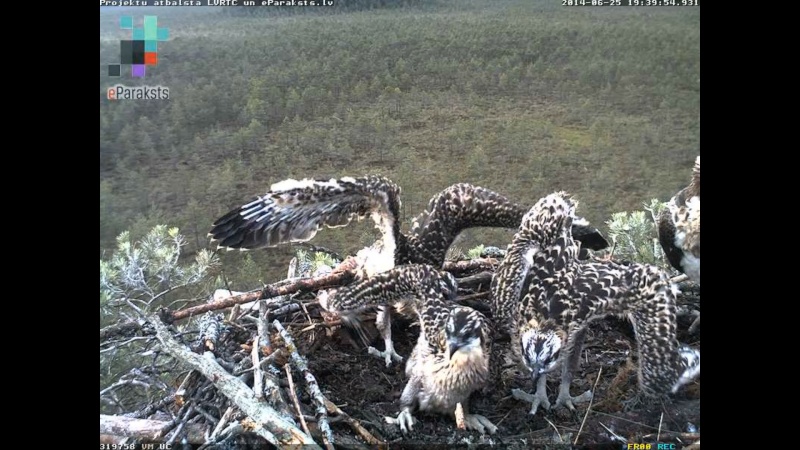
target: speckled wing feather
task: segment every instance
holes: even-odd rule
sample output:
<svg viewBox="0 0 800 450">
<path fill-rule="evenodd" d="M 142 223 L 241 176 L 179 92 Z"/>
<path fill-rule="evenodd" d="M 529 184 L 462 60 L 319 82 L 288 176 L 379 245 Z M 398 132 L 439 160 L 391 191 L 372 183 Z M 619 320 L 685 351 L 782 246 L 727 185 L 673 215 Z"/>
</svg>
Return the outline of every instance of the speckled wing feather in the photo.
<svg viewBox="0 0 800 450">
<path fill-rule="evenodd" d="M 426 263 L 440 268 L 444 261 L 446 252 L 459 233 L 468 228 L 475 227 L 494 227 L 517 228 L 526 209 L 495 192 L 485 188 L 465 183 L 460 183 L 450 186 L 431 198 L 425 211 L 416 218 L 408 237 L 411 244 L 409 251 L 409 262 Z"/>
<path fill-rule="evenodd" d="M 372 276 L 366 279 L 354 282 L 338 290 L 333 297 L 327 300 L 326 309 L 333 311 L 345 311 L 356 310 L 368 307 L 390 305 L 403 307 L 406 302 L 418 310 L 424 309 L 428 300 L 435 297 L 442 297 L 446 299 L 455 299 L 457 288 L 456 282 L 452 275 L 446 272 L 440 272 L 432 266 L 421 264 L 410 264 L 396 267 L 390 270 Z"/>
<path fill-rule="evenodd" d="M 580 264 L 562 276 L 550 278 L 552 284 L 534 282 L 523 301 L 521 320 L 527 322 L 533 320 L 543 323 L 550 322 L 554 326 L 572 332 L 587 325 L 590 321 L 613 315 L 630 319 L 634 326 L 639 354 L 640 368 L 639 380 L 641 389 L 648 394 L 667 393 L 686 368 L 680 356 L 680 345 L 676 338 L 677 326 L 675 293 L 670 284 L 666 273 L 654 266 L 635 264 L 625 266 L 613 263 L 598 263 L 590 262 Z"/>
<path fill-rule="evenodd" d="M 575 205 L 566 195 L 559 193 L 541 199 L 523 219 L 523 223 L 509 250 L 523 253 L 527 270 L 513 273 L 510 279 L 522 284 L 522 292 L 515 330 L 529 328 L 561 330 L 568 336 L 586 326 L 588 322 L 611 315 L 628 318 L 634 323 L 640 355 L 640 383 L 643 391 L 651 394 L 669 391 L 688 369 L 676 336 L 676 314 L 675 293 L 669 282 L 668 274 L 654 266 L 639 264 L 619 264 L 611 262 L 581 262 L 577 260 L 578 246 L 570 234 Z M 520 352 L 519 340 L 515 339 L 516 352 Z M 506 295 L 505 299 L 512 302 L 514 295 Z"/>
<path fill-rule="evenodd" d="M 690 184 L 679 192 L 668 202 L 667 207 L 660 214 L 658 220 L 658 227 L 659 241 L 669 262 L 673 267 L 686 274 L 695 281 L 699 283 L 700 273 L 699 263 L 700 255 L 700 157 L 697 156 L 695 163 Z"/>
<path fill-rule="evenodd" d="M 491 284 L 493 315 L 498 332 L 514 335 L 517 329 L 517 322 L 521 314 L 522 302 L 528 291 L 534 271 L 553 271 L 557 268 L 562 271 L 564 263 L 577 258 L 578 246 L 574 244 L 570 231 L 572 226 L 575 204 L 566 193 L 550 194 L 541 200 L 523 216 L 519 230 L 513 238 L 505 257 L 496 271 Z M 572 259 L 564 257 L 558 259 L 559 253 L 568 252 Z M 537 267 L 534 263 L 534 259 L 544 265 Z"/>
<path fill-rule="evenodd" d="M 406 238 L 407 244 L 406 257 L 400 262 L 425 263 L 439 267 L 443 264 L 446 252 L 460 232 L 468 228 L 477 227 L 489 227 L 518 228 L 528 209 L 489 189 L 465 183 L 452 185 L 430 199 L 427 208 L 415 220 L 410 233 Z M 599 250 L 608 247 L 608 242 L 598 230 L 585 221 L 574 223 L 572 230 L 576 239 L 581 241 L 583 249 Z"/>
<path fill-rule="evenodd" d="M 447 272 L 442 272 L 429 265 L 419 264 L 410 264 L 396 267 L 388 271 L 374 275 L 366 280 L 355 282 L 338 290 L 332 297 L 326 300 L 324 307 L 331 311 L 356 311 L 368 307 L 390 305 L 400 308 L 413 308 L 419 319 L 422 333 L 434 351 L 443 352 L 446 347 L 444 331 L 447 319 L 454 307 L 467 310 L 483 317 L 480 313 L 469 308 L 460 307 L 453 302 L 458 288 L 454 277 Z M 457 323 L 459 327 L 467 323 Z M 491 337 L 486 333 L 485 340 Z"/>
<path fill-rule="evenodd" d="M 455 294 L 456 282 L 452 275 L 446 272 L 440 272 L 431 266 L 422 264 L 410 264 L 397 267 L 364 280 L 354 282 L 338 290 L 334 296 L 328 300 L 327 305 L 329 310 L 341 311 L 358 309 L 363 307 L 389 305 L 393 303 L 418 294 L 429 294 L 436 293 L 451 299 Z"/>
<path fill-rule="evenodd" d="M 210 235 L 222 248 L 251 249 L 276 246 L 284 243 L 310 240 L 323 226 L 332 227 L 346 226 L 353 218 L 372 216 L 378 226 L 390 229 L 398 226 L 397 219 L 400 206 L 400 188 L 388 179 L 376 175 L 359 178 L 346 177 L 341 179 L 319 180 L 308 179 L 298 180 L 290 179 L 273 184 L 269 192 L 229 212 L 214 222 Z"/>
</svg>

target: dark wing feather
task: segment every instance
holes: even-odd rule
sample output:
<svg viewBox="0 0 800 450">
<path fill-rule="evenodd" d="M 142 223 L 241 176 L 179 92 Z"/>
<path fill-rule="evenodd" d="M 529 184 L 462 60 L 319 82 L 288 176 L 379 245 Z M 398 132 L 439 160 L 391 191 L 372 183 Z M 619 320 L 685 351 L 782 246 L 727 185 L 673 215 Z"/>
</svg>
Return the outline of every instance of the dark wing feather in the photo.
<svg viewBox="0 0 800 450">
<path fill-rule="evenodd" d="M 363 218 L 375 212 L 388 219 L 383 225 L 392 228 L 396 226 L 396 220 L 400 205 L 400 189 L 388 179 L 376 176 L 359 178 L 346 178 L 326 180 L 286 180 L 272 185 L 271 190 L 244 205 L 232 210 L 214 222 L 210 235 L 220 247 L 246 249 L 277 246 L 284 243 L 310 240 L 323 226 L 332 227 L 346 226 L 354 217 Z"/>
<path fill-rule="evenodd" d="M 366 279 L 354 282 L 338 290 L 333 297 L 328 300 L 326 308 L 331 311 L 337 311 L 354 310 L 372 306 L 391 305 L 396 302 L 403 302 L 409 299 L 418 297 L 433 290 L 441 293 L 442 287 L 440 283 L 444 284 L 445 280 L 434 267 L 427 265 L 410 264 L 396 267 L 390 270 L 376 274 Z"/>
<path fill-rule="evenodd" d="M 425 211 L 416 218 L 408 238 L 410 247 L 407 262 L 429 264 L 439 268 L 444 262 L 446 252 L 455 239 L 464 229 L 475 227 L 494 227 L 517 228 L 526 209 L 495 192 L 485 188 L 465 183 L 459 183 L 448 187 L 431 198 Z"/>
<path fill-rule="evenodd" d="M 424 263 L 439 267 L 444 263 L 445 254 L 455 239 L 463 230 L 474 227 L 487 227 L 518 228 L 528 209 L 489 189 L 466 183 L 457 183 L 445 189 L 431 198 L 425 211 L 417 217 L 407 238 L 408 249 L 402 263 Z M 585 222 L 573 226 L 574 237 L 583 243 L 584 248 L 595 250 L 606 248 L 609 244 L 596 228 Z"/>
<path fill-rule="evenodd" d="M 658 231 L 659 242 L 670 265 L 680 271 L 684 271 L 680 264 L 683 256 L 683 251 L 675 243 L 675 234 L 676 232 L 675 225 L 672 220 L 672 211 L 668 208 L 664 208 L 658 216 L 659 222 L 657 227 Z"/>
<path fill-rule="evenodd" d="M 388 271 L 373 275 L 367 279 L 355 282 L 338 290 L 323 306 L 330 311 L 353 311 L 378 306 L 388 305 L 397 307 L 406 304 L 411 305 L 419 318 L 421 329 L 433 350 L 439 352 L 444 350 L 446 344 L 443 332 L 450 309 L 455 305 L 448 300 L 456 288 L 454 278 L 441 274 L 437 269 L 428 265 L 410 264 L 396 267 Z"/>
<path fill-rule="evenodd" d="M 657 227 L 660 243 L 670 264 L 679 271 L 686 272 L 682 264 L 683 256 L 688 253 L 700 259 L 700 157 L 697 156 L 692 173 L 692 179 L 689 185 L 674 195 L 668 203 L 666 208 L 659 214 Z M 676 236 L 680 233 L 683 237 L 682 243 L 676 242 Z"/>
<path fill-rule="evenodd" d="M 609 244 L 599 230 L 587 223 L 572 224 L 572 235 L 575 240 L 581 242 L 581 249 L 600 250 L 607 248 Z"/>
</svg>

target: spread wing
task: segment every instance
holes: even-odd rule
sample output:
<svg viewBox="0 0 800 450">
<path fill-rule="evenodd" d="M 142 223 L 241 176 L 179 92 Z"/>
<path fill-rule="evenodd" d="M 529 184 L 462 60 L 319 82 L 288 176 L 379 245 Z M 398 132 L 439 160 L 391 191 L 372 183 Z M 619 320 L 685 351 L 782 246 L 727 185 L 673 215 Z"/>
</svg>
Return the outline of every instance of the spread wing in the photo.
<svg viewBox="0 0 800 450">
<path fill-rule="evenodd" d="M 285 243 L 311 240 L 322 226 L 339 227 L 349 224 L 353 218 L 363 218 L 370 215 L 383 232 L 391 232 L 397 224 L 397 216 L 400 206 L 400 188 L 388 179 L 376 175 L 359 178 L 346 177 L 341 179 L 319 180 L 309 179 L 299 180 L 289 179 L 272 185 L 270 191 L 229 212 L 214 222 L 210 235 L 220 248 L 251 249 L 276 246 Z"/>
</svg>

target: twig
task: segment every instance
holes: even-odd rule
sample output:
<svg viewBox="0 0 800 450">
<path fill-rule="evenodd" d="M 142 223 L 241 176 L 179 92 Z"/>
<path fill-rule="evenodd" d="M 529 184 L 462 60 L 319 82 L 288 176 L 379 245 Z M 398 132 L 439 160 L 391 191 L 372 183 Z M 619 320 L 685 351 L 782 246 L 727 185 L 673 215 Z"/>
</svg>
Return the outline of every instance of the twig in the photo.
<svg viewBox="0 0 800 450">
<path fill-rule="evenodd" d="M 262 359 L 259 364 L 261 368 L 266 367 L 275 362 L 275 360 L 281 357 L 285 354 L 285 350 L 279 348 L 274 351 L 268 356 Z M 241 375 L 248 372 L 255 371 L 254 366 L 249 368 L 240 370 L 234 372 L 233 374 L 237 376 Z"/>
<path fill-rule="evenodd" d="M 302 309 L 308 321 L 308 322 L 312 322 L 310 315 L 306 306 L 304 303 L 300 303 Z"/>
<path fill-rule="evenodd" d="M 665 437 L 685 439 L 685 440 L 700 439 L 700 433 L 679 432 L 669 431 L 664 431 Z M 655 437 L 652 433 L 643 437 L 643 439 L 651 439 Z"/>
<path fill-rule="evenodd" d="M 125 414 L 126 417 L 135 418 L 141 418 L 150 416 L 158 410 L 163 408 L 175 402 L 175 395 L 169 395 L 156 402 L 151 404 L 139 410 L 129 414 Z"/>
<path fill-rule="evenodd" d="M 343 418 L 353 430 L 357 432 L 369 445 L 381 445 L 385 443 L 381 441 L 374 436 L 367 430 L 355 419 L 354 419 L 329 400 L 325 398 L 325 405 L 329 414 L 334 413 Z"/>
<path fill-rule="evenodd" d="M 150 388 L 150 385 L 141 381 L 125 379 L 122 379 L 118 381 L 100 391 L 100 396 L 104 395 L 108 392 L 117 388 L 128 385 L 132 385 L 146 388 Z"/>
<path fill-rule="evenodd" d="M 148 340 L 153 339 L 152 336 L 143 336 L 141 337 L 133 337 L 125 341 L 121 342 L 114 342 L 108 347 L 99 351 L 101 353 L 103 353 L 111 350 L 115 350 L 123 346 L 135 341 L 144 340 Z"/>
<path fill-rule="evenodd" d="M 255 432 L 277 447 L 304 444 L 314 448 L 320 448 L 313 439 L 282 416 L 274 409 L 263 402 L 256 401 L 252 390 L 241 380 L 233 376 L 222 368 L 216 361 L 213 353 L 207 352 L 202 356 L 196 354 L 175 340 L 163 322 L 154 316 L 149 316 L 148 320 L 153 326 L 164 350 L 202 374 L 212 382 L 219 392 L 227 397 L 257 424 Z"/>
<path fill-rule="evenodd" d="M 100 434 L 131 437 L 145 440 L 153 442 L 158 442 L 164 434 L 165 429 L 171 428 L 173 422 L 144 419 L 137 419 L 128 417 L 118 416 L 100 415 Z M 204 435 L 208 427 L 201 424 L 187 424 L 185 428 L 187 441 L 191 444 L 202 444 L 205 440 Z"/>
<path fill-rule="evenodd" d="M 293 403 L 295 407 L 303 429 L 307 434 L 311 435 L 306 422 L 300 406 L 294 385 L 290 367 L 287 363 L 284 367 L 286 372 L 289 386 L 289 390 Z"/>
<path fill-rule="evenodd" d="M 219 442 L 224 442 L 226 440 L 236 435 L 244 432 L 244 427 L 240 424 L 236 422 L 232 423 L 226 428 L 220 432 L 218 438 L 217 438 Z M 220 437 L 222 440 L 220 441 Z"/>
<path fill-rule="evenodd" d="M 219 314 L 205 313 L 199 321 L 198 326 L 200 332 L 198 336 L 199 340 L 199 346 L 205 350 L 215 351 L 222 331 L 221 317 Z"/>
<path fill-rule="evenodd" d="M 657 435 L 656 440 L 657 442 L 660 441 L 660 437 L 661 429 L 663 421 L 663 412 L 662 410 L 660 417 L 660 418 Z"/>
<path fill-rule="evenodd" d="M 186 425 L 189 418 L 191 414 L 195 413 L 194 407 L 189 407 L 182 418 L 176 420 L 180 420 L 179 421 L 176 428 L 171 432 L 171 436 L 166 440 L 165 444 L 171 447 Z"/>
<path fill-rule="evenodd" d="M 543 417 L 553 428 L 559 437 L 560 441 L 560 443 L 564 443 L 564 441 L 563 437 L 555 425 L 549 420 L 545 417 L 543 415 Z"/>
<path fill-rule="evenodd" d="M 622 442 L 627 442 L 627 439 L 624 438 L 620 436 L 613 431 L 602 423 L 598 421 L 599 424 L 604 428 L 616 439 L 621 441 Z"/>
<path fill-rule="evenodd" d="M 253 388 L 255 396 L 257 400 L 263 400 L 264 396 L 263 376 L 259 360 L 259 336 L 256 335 L 253 342 L 251 354 L 252 361 L 254 372 L 254 379 Z"/>
<path fill-rule="evenodd" d="M 577 445 L 577 443 L 585 423 L 592 406 L 595 395 L 592 395 L 591 399 L 586 412 L 582 421 L 581 425 L 574 441 L 574 445 Z M 592 393 L 596 393 L 596 388 L 600 378 L 602 371 L 602 367 L 598 370 L 598 375 L 592 389 Z"/>
<path fill-rule="evenodd" d="M 211 434 L 208 441 L 214 441 L 220 434 L 229 420 L 230 420 L 233 414 L 234 408 L 229 406 L 227 409 L 220 419 L 220 420 Z"/>
<path fill-rule="evenodd" d="M 491 293 L 490 291 L 485 291 L 471 294 L 461 295 L 457 296 L 455 301 L 458 303 L 466 303 L 472 301 L 478 300 L 482 300 L 486 299 L 490 297 Z"/>
<path fill-rule="evenodd" d="M 259 300 L 259 306 L 257 327 L 257 331 L 260 338 L 261 345 L 264 346 L 264 356 L 269 355 L 272 351 L 269 336 L 269 325 L 268 321 L 269 313 L 266 300 Z"/>
<path fill-rule="evenodd" d="M 197 372 L 194 370 L 190 370 L 184 379 L 181 384 L 175 392 L 174 397 L 178 403 L 179 406 L 182 406 L 184 403 L 184 399 L 186 395 L 187 387 L 190 382 L 194 380 L 194 376 Z"/>
<path fill-rule="evenodd" d="M 458 287 L 461 288 L 465 288 L 470 286 L 487 287 L 490 285 L 494 272 L 492 271 L 484 271 L 477 274 L 457 279 Z"/>
<path fill-rule="evenodd" d="M 670 283 L 680 283 L 689 280 L 689 278 L 686 274 L 682 274 L 669 279 Z"/>
<path fill-rule="evenodd" d="M 649 428 L 655 430 L 656 428 L 644 423 L 628 419 L 622 416 L 611 414 L 599 411 L 595 411 L 594 413 L 600 415 L 606 416 L 622 421 L 634 424 L 644 428 Z M 654 437 L 654 434 L 649 436 Z"/>
<path fill-rule="evenodd" d="M 327 419 L 327 415 L 324 397 L 315 378 L 311 373 L 304 358 L 299 354 L 291 336 L 278 320 L 274 320 L 272 324 L 279 332 L 285 343 L 290 353 L 292 361 L 297 369 L 303 372 L 309 392 L 317 405 L 315 414 L 319 428 L 323 436 L 323 442 L 328 450 L 333 450 L 333 445 L 334 441 L 333 434 Z"/>
<path fill-rule="evenodd" d="M 499 263 L 497 259 L 493 258 L 477 258 L 477 259 L 457 261 L 446 261 L 443 265 L 443 270 L 450 272 L 454 275 L 466 272 L 480 269 L 483 270 L 489 270 L 494 271 Z"/>
<path fill-rule="evenodd" d="M 500 424 L 510 415 L 513 410 L 509 410 L 504 417 L 499 420 L 495 425 L 499 427 Z"/>
<path fill-rule="evenodd" d="M 275 317 L 281 317 L 300 310 L 300 305 L 297 303 L 291 303 L 284 306 L 278 308 L 274 310 L 273 315 Z"/>
</svg>

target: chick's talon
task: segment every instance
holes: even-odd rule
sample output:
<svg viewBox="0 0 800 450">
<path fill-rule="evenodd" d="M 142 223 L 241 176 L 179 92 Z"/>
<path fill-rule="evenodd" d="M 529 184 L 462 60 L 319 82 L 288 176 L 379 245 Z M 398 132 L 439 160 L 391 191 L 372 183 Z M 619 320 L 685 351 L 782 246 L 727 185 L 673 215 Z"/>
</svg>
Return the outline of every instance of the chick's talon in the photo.
<svg viewBox="0 0 800 450">
<path fill-rule="evenodd" d="M 542 406 L 545 410 L 549 410 L 551 405 L 546 395 L 542 395 L 538 392 L 535 394 L 529 394 L 520 389 L 512 389 L 512 395 L 515 399 L 531 403 L 532 405 L 530 412 L 531 415 L 535 415 L 539 407 Z"/>
<path fill-rule="evenodd" d="M 482 434 L 488 433 L 489 434 L 493 434 L 497 432 L 497 427 L 486 418 L 484 416 L 476 414 L 465 414 L 465 424 L 468 429 L 475 430 Z"/>
</svg>

